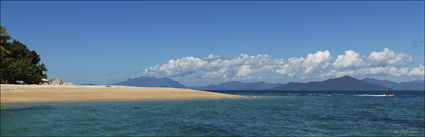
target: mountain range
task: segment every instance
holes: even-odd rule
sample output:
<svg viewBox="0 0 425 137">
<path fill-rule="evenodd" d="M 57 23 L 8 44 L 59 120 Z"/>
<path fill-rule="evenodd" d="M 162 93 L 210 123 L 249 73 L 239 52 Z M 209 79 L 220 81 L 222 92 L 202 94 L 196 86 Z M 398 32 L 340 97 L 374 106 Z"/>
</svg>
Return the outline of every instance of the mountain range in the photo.
<svg viewBox="0 0 425 137">
<path fill-rule="evenodd" d="M 139 77 L 130 79 L 117 83 L 113 84 L 114 85 L 121 85 L 130 86 L 147 87 L 164 87 L 183 88 L 187 88 L 187 87 L 177 81 L 168 78 L 164 78 L 146 77 Z"/>
<path fill-rule="evenodd" d="M 138 86 L 145 87 L 165 87 L 184 88 L 188 88 L 206 90 L 384 90 L 390 88 L 397 90 L 424 90 L 424 80 L 419 80 L 404 82 L 399 83 L 387 80 L 381 80 L 373 78 L 366 78 L 361 80 L 348 76 L 342 76 L 344 77 L 335 78 L 322 81 L 316 81 L 304 83 L 296 82 L 290 82 L 285 84 L 281 84 L 261 82 L 242 82 L 236 81 L 226 82 L 218 84 L 213 84 L 202 87 L 187 87 L 177 81 L 167 78 L 143 77 L 139 77 L 131 79 L 121 82 L 114 84 L 117 85 Z"/>
<path fill-rule="evenodd" d="M 230 81 L 232 82 L 228 82 L 217 84 L 213 84 L 203 87 L 202 87 L 199 89 L 206 90 L 260 90 L 271 89 L 279 86 L 283 84 L 266 83 L 262 81 L 263 82 L 248 82 Z"/>
<path fill-rule="evenodd" d="M 424 86 L 425 81 L 423 80 L 416 80 L 412 81 L 404 82 L 399 83 L 387 80 L 381 80 L 373 78 L 366 78 L 362 80 L 364 81 L 387 88 L 391 88 L 395 90 L 423 90 L 425 89 Z"/>
<path fill-rule="evenodd" d="M 385 90 L 385 88 L 381 86 L 353 78 L 349 76 L 345 76 L 338 78 L 330 79 L 322 81 L 316 81 L 312 82 L 304 83 L 291 82 L 278 87 L 272 88 L 275 90 Z"/>
</svg>

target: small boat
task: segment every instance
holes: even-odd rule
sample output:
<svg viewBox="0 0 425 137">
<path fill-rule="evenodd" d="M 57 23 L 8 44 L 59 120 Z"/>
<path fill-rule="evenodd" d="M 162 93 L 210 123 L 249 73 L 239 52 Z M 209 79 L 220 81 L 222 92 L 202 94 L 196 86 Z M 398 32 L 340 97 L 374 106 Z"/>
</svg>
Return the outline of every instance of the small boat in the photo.
<svg viewBox="0 0 425 137">
<path fill-rule="evenodd" d="M 384 95 L 389 96 L 394 96 L 394 94 L 393 94 L 391 89 L 388 89 L 386 94 Z"/>
</svg>

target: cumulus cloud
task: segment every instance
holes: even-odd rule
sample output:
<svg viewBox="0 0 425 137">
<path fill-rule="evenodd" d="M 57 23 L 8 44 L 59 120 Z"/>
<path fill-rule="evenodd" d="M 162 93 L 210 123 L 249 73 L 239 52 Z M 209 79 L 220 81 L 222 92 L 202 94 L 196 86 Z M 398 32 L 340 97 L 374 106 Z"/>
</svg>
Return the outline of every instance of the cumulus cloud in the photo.
<svg viewBox="0 0 425 137">
<path fill-rule="evenodd" d="M 371 52 L 367 59 L 374 65 L 382 66 L 383 65 L 387 66 L 396 65 L 407 65 L 412 63 L 413 61 L 413 60 L 412 56 L 402 53 L 395 53 L 389 49 L 387 48 L 380 52 Z"/>
<path fill-rule="evenodd" d="M 252 71 L 251 66 L 247 65 L 242 65 L 239 69 L 237 73 L 236 72 L 236 76 L 243 77 L 247 76 L 252 73 Z"/>
<path fill-rule="evenodd" d="M 195 57 L 185 57 L 171 60 L 163 64 L 161 64 L 145 69 L 143 75 L 158 77 L 189 78 L 193 81 L 201 80 L 205 81 L 212 80 L 210 81 L 252 80 L 283 79 L 324 79 L 346 75 L 359 76 L 384 76 L 407 77 L 424 77 L 424 65 L 414 66 L 410 66 L 413 62 L 412 56 L 402 53 L 396 53 L 387 48 L 381 51 L 373 52 L 363 56 L 352 50 L 347 50 L 341 55 L 337 55 L 335 59 L 328 50 L 308 54 L 304 57 L 293 57 L 286 60 L 282 58 L 274 58 L 267 55 L 258 55 L 252 56 L 245 54 L 241 54 L 231 58 L 226 58 L 214 55 L 209 55 L 205 58 Z"/>
<path fill-rule="evenodd" d="M 334 62 L 333 65 L 335 68 L 344 68 L 355 67 L 359 67 L 363 65 L 364 63 L 364 61 L 361 57 L 360 59 L 360 54 L 352 50 L 347 50 L 344 55 L 338 55 L 338 56 Z"/>
<path fill-rule="evenodd" d="M 283 60 L 281 59 L 270 58 L 268 55 L 262 55 L 250 56 L 246 54 L 242 54 L 232 58 L 221 58 L 217 56 L 210 55 L 206 58 L 190 57 L 186 57 L 179 59 L 171 60 L 167 63 L 161 64 L 144 70 L 144 75 L 150 76 L 161 77 L 182 77 L 190 75 L 201 75 L 200 78 L 208 78 L 212 79 L 219 78 L 232 80 L 243 79 L 255 73 L 260 72 L 269 72 L 275 70 L 275 68 L 283 64 Z"/>
<path fill-rule="evenodd" d="M 308 54 L 306 59 L 304 60 L 303 65 L 305 69 L 304 70 L 305 73 L 308 74 L 312 73 L 313 72 L 317 69 L 324 68 L 328 67 L 328 66 L 330 63 L 330 52 L 326 50 L 327 51 L 317 51 L 317 52 L 312 54 Z"/>
<path fill-rule="evenodd" d="M 421 65 L 410 70 L 408 74 L 410 76 L 424 76 L 425 74 L 425 68 L 423 64 L 421 64 Z"/>
<path fill-rule="evenodd" d="M 305 59 L 302 57 L 298 58 L 289 58 L 287 62 L 279 67 L 278 68 L 275 72 L 278 74 L 286 76 L 293 77 L 303 69 L 303 67 L 302 65 Z"/>
</svg>

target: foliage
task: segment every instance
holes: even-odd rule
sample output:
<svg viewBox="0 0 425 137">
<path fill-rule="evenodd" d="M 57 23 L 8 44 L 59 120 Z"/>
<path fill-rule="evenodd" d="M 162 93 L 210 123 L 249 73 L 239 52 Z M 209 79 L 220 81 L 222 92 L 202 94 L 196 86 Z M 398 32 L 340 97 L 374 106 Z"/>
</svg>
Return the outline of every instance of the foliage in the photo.
<svg viewBox="0 0 425 137">
<path fill-rule="evenodd" d="M 40 63 L 41 59 L 38 54 L 34 51 L 29 49 L 22 43 L 16 40 L 11 38 L 4 27 L 0 26 L 0 53 L 1 57 L 0 66 L 0 72 L 1 76 L 0 79 L 0 83 L 5 84 L 16 84 L 22 81 L 27 84 L 38 84 L 42 82 L 42 79 L 47 77 L 46 71 L 47 70 L 44 64 Z"/>
</svg>

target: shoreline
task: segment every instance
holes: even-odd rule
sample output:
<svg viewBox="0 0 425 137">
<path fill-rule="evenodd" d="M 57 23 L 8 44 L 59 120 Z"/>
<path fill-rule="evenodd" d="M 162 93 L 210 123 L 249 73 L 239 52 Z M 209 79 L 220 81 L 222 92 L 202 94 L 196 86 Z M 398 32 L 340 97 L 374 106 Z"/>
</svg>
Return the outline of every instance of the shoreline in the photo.
<svg viewBox="0 0 425 137">
<path fill-rule="evenodd" d="M 204 99 L 223 99 L 242 98 L 242 96 L 198 90 L 174 88 L 152 87 L 143 87 L 121 86 L 111 85 L 113 86 L 89 85 L 21 85 L 1 84 L 1 97 L 0 104 L 21 103 L 37 103 L 60 102 L 79 102 L 102 101 L 131 101 L 154 100 L 181 100 Z"/>
</svg>

